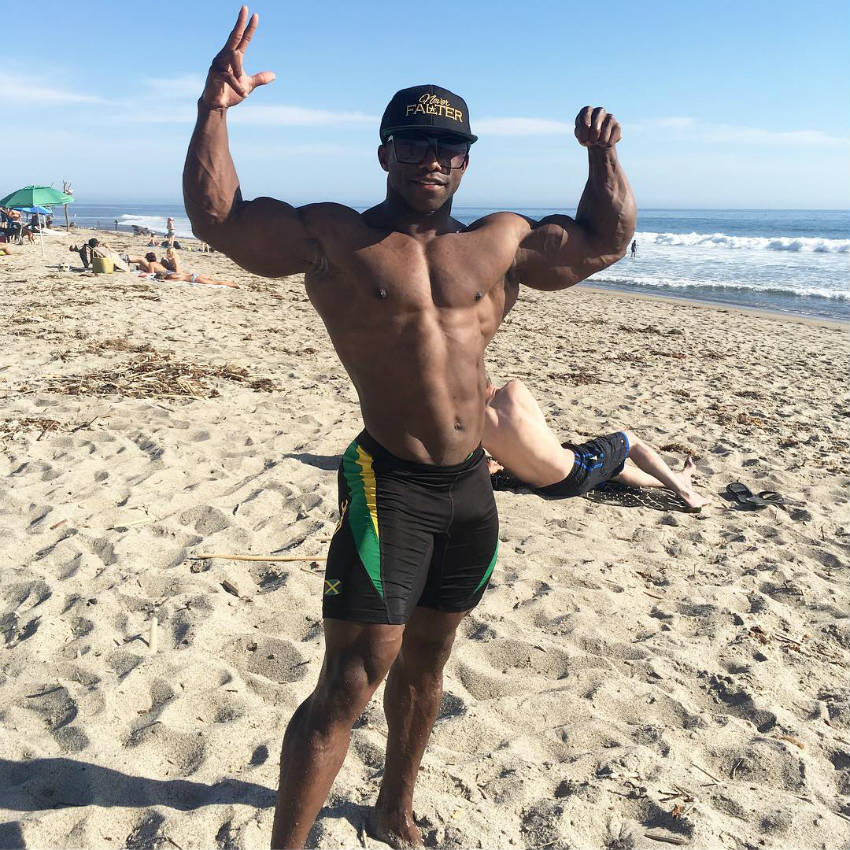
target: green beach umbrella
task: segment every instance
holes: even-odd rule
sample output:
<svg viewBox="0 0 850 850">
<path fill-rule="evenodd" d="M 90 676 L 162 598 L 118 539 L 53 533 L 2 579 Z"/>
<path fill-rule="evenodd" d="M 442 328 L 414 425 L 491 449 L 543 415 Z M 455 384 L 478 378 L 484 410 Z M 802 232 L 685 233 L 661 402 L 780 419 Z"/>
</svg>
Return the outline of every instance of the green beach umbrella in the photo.
<svg viewBox="0 0 850 850">
<path fill-rule="evenodd" d="M 74 201 L 73 197 L 49 186 L 39 186 L 31 185 L 19 189 L 0 199 L 0 206 L 11 208 L 41 206 L 65 205 Z"/>
<path fill-rule="evenodd" d="M 0 200 L 0 206 L 4 207 L 21 209 L 42 206 L 65 205 L 74 201 L 72 196 L 48 186 L 41 186 L 31 185 L 15 191 Z M 44 257 L 44 236 L 39 227 L 42 257 Z"/>
</svg>

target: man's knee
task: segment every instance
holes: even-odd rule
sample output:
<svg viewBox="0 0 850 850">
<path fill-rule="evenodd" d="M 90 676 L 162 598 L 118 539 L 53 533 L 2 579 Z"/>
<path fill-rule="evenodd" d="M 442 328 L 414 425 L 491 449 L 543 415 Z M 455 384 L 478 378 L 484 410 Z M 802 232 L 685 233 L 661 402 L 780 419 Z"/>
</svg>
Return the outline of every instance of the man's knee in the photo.
<svg viewBox="0 0 850 850">
<path fill-rule="evenodd" d="M 398 628 L 387 633 L 377 630 L 362 632 L 347 645 L 340 642 L 340 635 L 336 635 L 328 643 L 320 680 L 311 698 L 313 707 L 341 722 L 356 719 L 388 671 L 398 653 L 402 638 L 402 630 Z"/>
</svg>

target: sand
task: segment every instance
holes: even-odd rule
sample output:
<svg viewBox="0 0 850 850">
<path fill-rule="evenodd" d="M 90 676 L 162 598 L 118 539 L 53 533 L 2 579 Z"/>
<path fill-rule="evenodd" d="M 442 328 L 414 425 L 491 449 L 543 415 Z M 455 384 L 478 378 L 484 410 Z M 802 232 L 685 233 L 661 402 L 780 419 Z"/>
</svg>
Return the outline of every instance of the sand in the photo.
<svg viewBox="0 0 850 850">
<path fill-rule="evenodd" d="M 639 504 L 625 496 L 546 502 L 527 492 L 499 492 L 501 556 L 483 603 L 465 621 L 446 672 L 444 701 L 421 771 L 414 805 L 429 847 L 840 848 L 850 841 L 850 736 L 848 594 L 846 327 L 579 289 L 552 295 L 526 290 L 487 353 L 493 380 L 523 379 L 563 439 L 630 427 L 675 464 L 694 454 L 700 487 L 715 503 L 700 515 L 682 514 L 664 499 Z M 237 290 L 61 271 L 59 263 L 80 264 L 66 247 L 89 232 L 46 239 L 46 262 L 36 244 L 0 260 L 0 477 L 0 621 L 4 643 L 0 666 L 0 847 L 264 847 L 269 840 L 282 730 L 317 678 L 321 657 L 322 558 L 336 522 L 336 470 L 340 453 L 361 427 L 355 395 L 297 278 L 269 281 L 247 274 L 219 255 L 182 253 L 185 267 L 239 282 Z M 379 693 L 353 731 L 350 753 L 310 839 L 314 847 L 379 847 L 363 828 L 379 786 L 386 735 Z M 750 513 L 723 499 L 725 484 L 738 480 L 800 503 Z M 204 552 L 302 557 L 295 562 L 192 560 Z M 104 234 L 116 248 L 144 251 L 144 239 Z"/>
</svg>

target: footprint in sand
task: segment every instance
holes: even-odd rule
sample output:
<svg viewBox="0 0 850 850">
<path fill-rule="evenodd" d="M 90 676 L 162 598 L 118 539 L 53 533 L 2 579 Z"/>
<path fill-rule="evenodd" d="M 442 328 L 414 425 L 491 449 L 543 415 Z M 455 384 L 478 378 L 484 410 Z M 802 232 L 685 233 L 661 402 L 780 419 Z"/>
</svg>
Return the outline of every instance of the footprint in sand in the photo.
<svg viewBox="0 0 850 850">
<path fill-rule="evenodd" d="M 89 740 L 81 728 L 70 725 L 78 716 L 78 705 L 65 686 L 55 685 L 43 687 L 34 694 L 27 695 L 21 704 L 41 717 L 43 722 L 63 751 L 68 752 L 78 752 L 88 746 Z"/>
<path fill-rule="evenodd" d="M 289 683 L 301 680 L 307 673 L 308 665 L 299 651 L 293 644 L 276 638 L 255 634 L 247 634 L 238 637 L 223 648 L 222 655 L 230 659 L 239 671 L 257 674 L 278 683 Z"/>
<path fill-rule="evenodd" d="M 227 528 L 230 524 L 229 518 L 219 510 L 209 505 L 200 505 L 183 512 L 179 516 L 179 520 L 183 525 L 192 526 L 197 535 L 210 535 Z"/>
<path fill-rule="evenodd" d="M 26 605 L 26 610 L 30 611 L 47 600 L 52 596 L 52 591 L 47 583 L 41 580 L 34 580 L 12 584 L 5 589 L 3 594 L 6 600 L 11 605 L 11 610 L 16 611 Z"/>
<path fill-rule="evenodd" d="M 158 773 L 170 774 L 175 772 L 182 776 L 191 775 L 199 768 L 205 757 L 205 745 L 203 737 L 194 733 L 182 732 L 156 719 L 140 725 L 132 730 L 124 742 L 124 748 L 139 752 L 130 756 L 134 759 L 147 759 Z"/>
</svg>

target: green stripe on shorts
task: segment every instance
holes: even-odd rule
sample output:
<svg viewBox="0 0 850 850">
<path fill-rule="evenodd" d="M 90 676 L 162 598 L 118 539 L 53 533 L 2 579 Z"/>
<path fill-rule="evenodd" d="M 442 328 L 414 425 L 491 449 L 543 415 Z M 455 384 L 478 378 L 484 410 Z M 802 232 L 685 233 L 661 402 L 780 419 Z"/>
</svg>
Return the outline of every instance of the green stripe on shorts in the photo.
<svg viewBox="0 0 850 850">
<path fill-rule="evenodd" d="M 383 598 L 377 504 L 376 484 L 371 456 L 355 440 L 348 448 L 343 457 L 343 471 L 350 493 L 350 502 L 348 510 L 348 521 L 360 559 L 377 593 Z"/>
<path fill-rule="evenodd" d="M 499 548 L 499 543 L 498 541 L 492 558 L 486 570 L 484 575 L 473 593 L 475 593 L 485 585 L 489 578 L 493 570 L 497 560 Z"/>
</svg>

